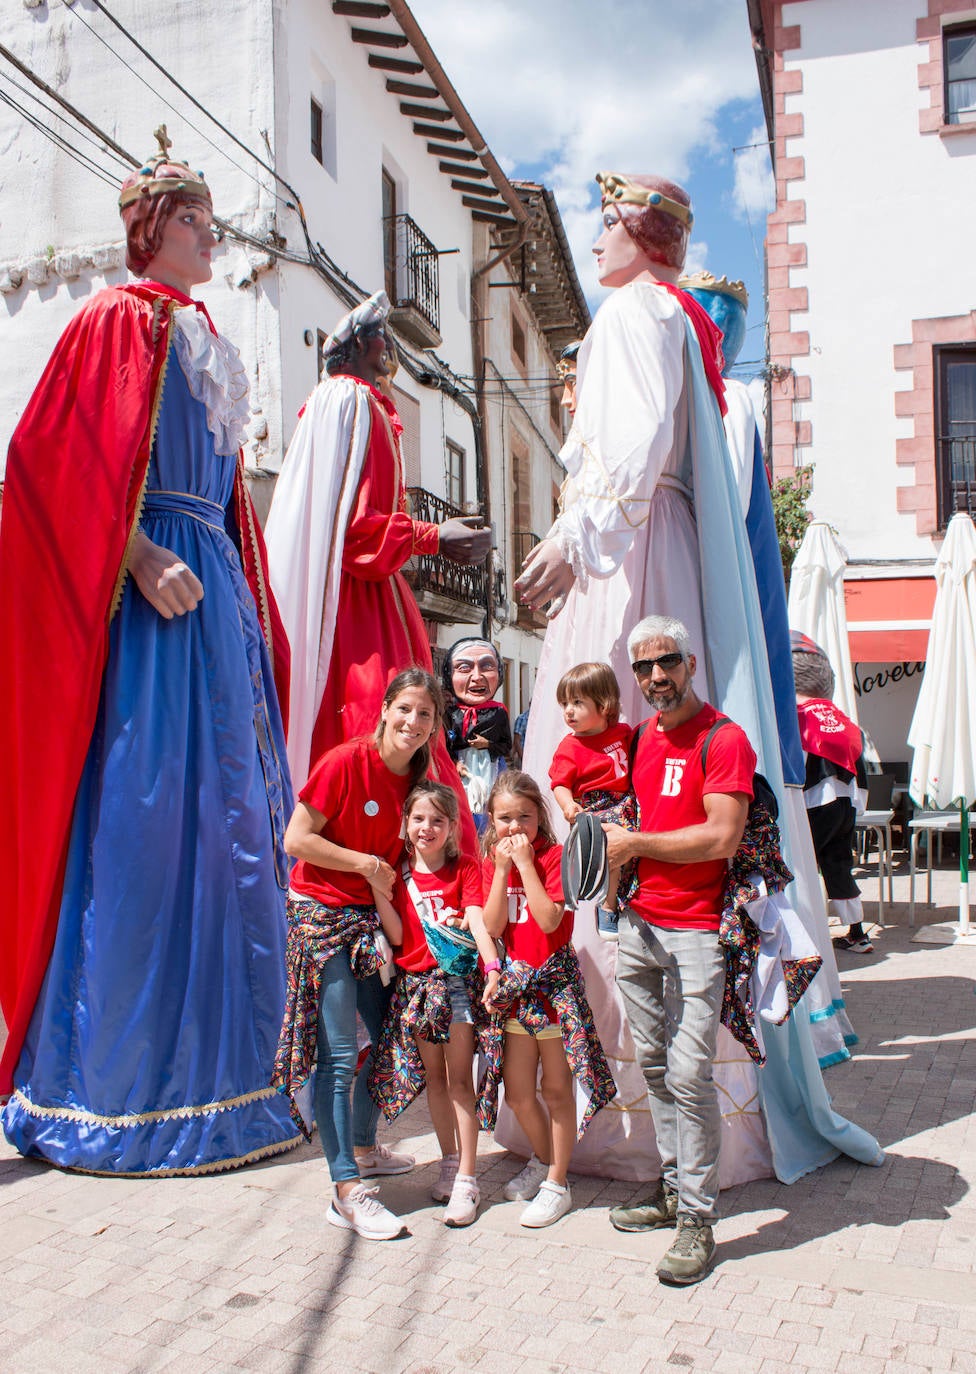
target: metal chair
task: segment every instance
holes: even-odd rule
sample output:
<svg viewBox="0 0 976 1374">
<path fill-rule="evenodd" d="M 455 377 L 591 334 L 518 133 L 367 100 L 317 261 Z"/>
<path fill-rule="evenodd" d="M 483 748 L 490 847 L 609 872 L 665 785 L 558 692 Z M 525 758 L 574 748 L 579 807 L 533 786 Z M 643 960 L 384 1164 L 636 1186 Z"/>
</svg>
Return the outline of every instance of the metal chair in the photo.
<svg viewBox="0 0 976 1374">
<path fill-rule="evenodd" d="M 889 904 L 893 904 L 893 850 L 891 826 L 895 813 L 891 804 L 895 780 L 893 773 L 868 774 L 867 809 L 857 818 L 855 831 L 858 852 L 867 861 L 870 835 L 875 837 L 878 854 L 878 876 L 879 886 L 878 909 L 878 924 L 884 929 L 884 880 L 887 873 Z"/>
</svg>

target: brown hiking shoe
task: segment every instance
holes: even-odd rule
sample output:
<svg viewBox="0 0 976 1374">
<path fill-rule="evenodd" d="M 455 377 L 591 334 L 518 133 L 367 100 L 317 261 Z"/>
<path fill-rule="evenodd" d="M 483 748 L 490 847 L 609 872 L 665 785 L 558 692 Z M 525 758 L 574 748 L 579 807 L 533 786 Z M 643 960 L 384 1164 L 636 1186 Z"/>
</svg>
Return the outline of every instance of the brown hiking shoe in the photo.
<svg viewBox="0 0 976 1374">
<path fill-rule="evenodd" d="M 653 1195 L 635 1204 L 613 1208 L 610 1212 L 611 1223 L 617 1230 L 635 1232 L 676 1226 L 677 1221 L 678 1193 L 663 1180 L 659 1180 L 657 1189 Z"/>
<path fill-rule="evenodd" d="M 660 1262 L 656 1270 L 657 1276 L 662 1283 L 677 1285 L 688 1285 L 698 1282 L 707 1275 L 713 1264 L 716 1249 L 711 1226 L 699 1218 L 683 1213 L 677 1217 L 677 1234 L 670 1249 Z"/>
</svg>

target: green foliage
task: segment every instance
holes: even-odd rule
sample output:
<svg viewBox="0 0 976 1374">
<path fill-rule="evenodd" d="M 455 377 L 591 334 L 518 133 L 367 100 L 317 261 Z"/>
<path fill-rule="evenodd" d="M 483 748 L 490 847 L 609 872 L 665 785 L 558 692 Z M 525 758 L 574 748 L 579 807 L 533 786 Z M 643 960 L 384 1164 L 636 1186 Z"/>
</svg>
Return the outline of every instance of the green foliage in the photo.
<svg viewBox="0 0 976 1374">
<path fill-rule="evenodd" d="M 772 487 L 772 501 L 776 527 L 785 580 L 789 582 L 793 560 L 811 519 L 807 506 L 811 493 L 812 465 L 796 468 L 790 476 L 776 479 Z"/>
</svg>

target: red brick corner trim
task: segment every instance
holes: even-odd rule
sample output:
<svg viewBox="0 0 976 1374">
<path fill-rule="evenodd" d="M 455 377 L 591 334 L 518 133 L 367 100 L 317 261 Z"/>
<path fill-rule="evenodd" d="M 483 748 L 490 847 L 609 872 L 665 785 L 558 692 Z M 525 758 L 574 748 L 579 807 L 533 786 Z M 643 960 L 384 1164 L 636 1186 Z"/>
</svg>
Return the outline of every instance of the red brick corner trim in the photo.
<svg viewBox="0 0 976 1374">
<path fill-rule="evenodd" d="M 934 345 L 950 345 L 976 341 L 976 310 L 964 315 L 912 320 L 912 342 L 893 346 L 895 371 L 911 371 L 913 375 L 911 389 L 895 393 L 895 415 L 915 420 L 913 437 L 896 440 L 896 464 L 914 468 L 914 484 L 897 487 L 897 510 L 915 514 L 917 534 L 938 537 L 937 472 L 935 400 Z"/>
<path fill-rule="evenodd" d="M 790 234 L 790 226 L 806 223 L 806 200 L 788 196 L 788 187 L 805 179 L 804 158 L 787 156 L 787 140 L 803 134 L 803 113 L 786 113 L 786 96 L 802 93 L 802 72 L 785 69 L 784 55 L 800 46 L 800 25 L 782 25 L 783 0 L 772 0 L 763 5 L 766 34 L 770 49 L 774 107 L 774 138 L 776 181 L 776 208 L 767 219 L 767 246 L 771 425 L 772 437 L 771 463 L 775 476 L 790 474 L 798 462 L 797 450 L 812 444 L 811 421 L 796 419 L 796 404 L 811 397 L 811 378 L 797 373 L 795 360 L 810 355 L 809 333 L 792 329 L 792 313 L 808 310 L 807 289 L 791 286 L 790 270 L 807 265 L 807 245 Z"/>
</svg>

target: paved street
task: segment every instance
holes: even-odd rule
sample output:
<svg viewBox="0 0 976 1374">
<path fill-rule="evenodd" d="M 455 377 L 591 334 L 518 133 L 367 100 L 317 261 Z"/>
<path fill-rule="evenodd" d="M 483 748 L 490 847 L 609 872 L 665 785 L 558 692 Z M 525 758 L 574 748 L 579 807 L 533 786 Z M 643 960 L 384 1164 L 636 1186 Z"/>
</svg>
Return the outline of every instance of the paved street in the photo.
<svg viewBox="0 0 976 1374">
<path fill-rule="evenodd" d="M 150 1181 L 96 1179 L 59 1173 L 0 1146 L 0 1369 L 5 1374 L 99 1371 L 328 1371 L 433 1374 L 472 1369 L 491 1374 L 710 1370 L 917 1374 L 924 1370 L 976 1370 L 976 1120 L 972 1112 L 976 1081 L 976 946 L 912 942 L 907 927 L 907 877 L 896 877 L 894 924 L 876 936 L 874 957 L 841 956 L 850 1017 L 863 1040 L 855 1060 L 827 1071 L 836 1106 L 878 1134 L 890 1157 L 881 1170 L 838 1162 L 790 1187 L 766 1180 L 723 1193 L 718 1267 L 707 1281 L 687 1291 L 663 1289 L 650 1272 L 670 1233 L 628 1237 L 612 1231 L 607 1206 L 634 1195 L 634 1186 L 581 1179 L 574 1183 L 575 1212 L 551 1230 L 529 1234 L 518 1227 L 520 1205 L 501 1202 L 501 1188 L 518 1166 L 503 1150 L 483 1145 L 481 1187 L 488 1204 L 473 1228 L 449 1232 L 428 1200 L 436 1147 L 422 1106 L 407 1112 L 394 1136 L 426 1162 L 412 1175 L 383 1182 L 383 1197 L 406 1218 L 410 1235 L 392 1243 L 367 1243 L 324 1224 L 329 1180 L 316 1145 L 269 1164 L 217 1177 Z M 951 917 L 958 884 L 947 872 L 936 876 L 937 908 L 918 911 L 924 923 Z"/>
</svg>

